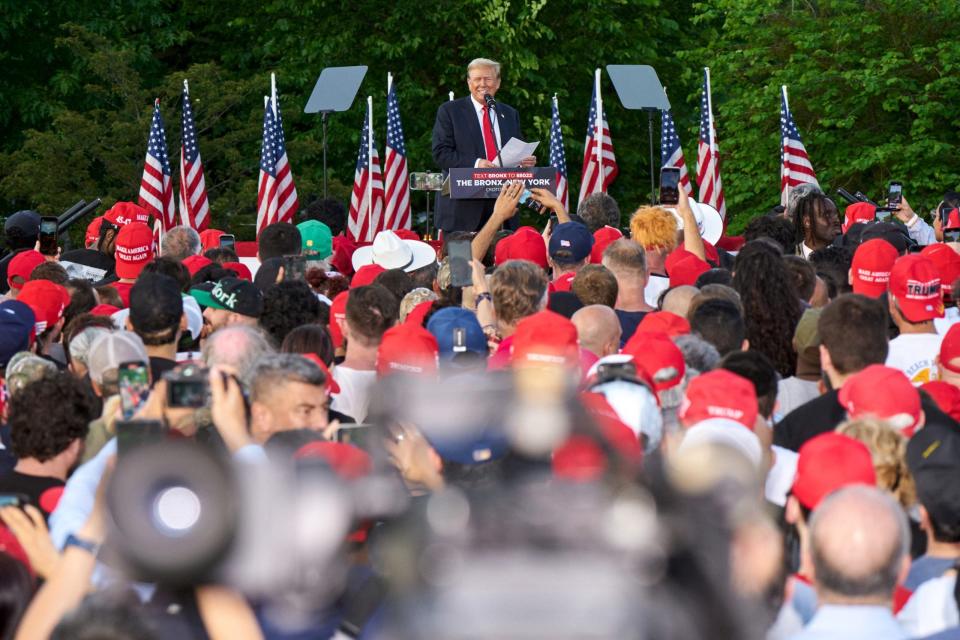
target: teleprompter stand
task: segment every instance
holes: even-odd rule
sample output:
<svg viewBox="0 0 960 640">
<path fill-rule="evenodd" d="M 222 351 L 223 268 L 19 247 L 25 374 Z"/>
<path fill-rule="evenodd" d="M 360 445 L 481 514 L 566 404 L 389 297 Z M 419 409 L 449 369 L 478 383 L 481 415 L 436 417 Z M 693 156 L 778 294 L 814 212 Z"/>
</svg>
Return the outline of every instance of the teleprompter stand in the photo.
<svg viewBox="0 0 960 640">
<path fill-rule="evenodd" d="M 670 105 L 663 87 L 654 68 L 648 65 L 607 65 L 606 69 L 612 81 L 619 98 L 624 108 L 632 110 L 645 110 L 648 114 L 649 147 L 651 202 L 656 202 L 654 151 L 653 122 L 654 114 L 662 110 L 670 110 Z"/>
<path fill-rule="evenodd" d="M 304 109 L 304 113 L 320 113 L 322 120 L 323 172 L 323 188 L 324 198 L 327 199 L 327 126 L 330 113 L 348 111 L 352 104 L 368 68 L 366 65 L 345 67 L 326 67 L 321 73 Z"/>
</svg>

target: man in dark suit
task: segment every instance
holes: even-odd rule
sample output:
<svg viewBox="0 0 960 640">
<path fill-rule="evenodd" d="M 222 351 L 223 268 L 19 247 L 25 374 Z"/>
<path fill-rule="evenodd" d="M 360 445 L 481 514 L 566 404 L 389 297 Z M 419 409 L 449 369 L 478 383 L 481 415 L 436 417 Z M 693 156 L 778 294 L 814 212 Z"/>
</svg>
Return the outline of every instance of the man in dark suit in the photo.
<svg viewBox="0 0 960 640">
<path fill-rule="evenodd" d="M 508 142 L 512 137 L 521 138 L 519 115 L 515 109 L 503 103 L 497 103 L 492 124 L 484 100 L 485 95 L 495 96 L 500 86 L 500 64 L 492 60 L 479 58 L 472 61 L 467 67 L 467 80 L 470 96 L 444 103 L 438 109 L 432 136 L 433 158 L 446 175 L 450 168 L 463 168 L 467 167 L 490 168 L 498 166 L 497 149 Z M 454 200 L 438 194 L 435 215 L 435 226 L 445 232 L 479 230 L 493 211 L 494 200 Z M 529 156 L 520 163 L 524 167 L 536 166 L 536 156 Z"/>
</svg>

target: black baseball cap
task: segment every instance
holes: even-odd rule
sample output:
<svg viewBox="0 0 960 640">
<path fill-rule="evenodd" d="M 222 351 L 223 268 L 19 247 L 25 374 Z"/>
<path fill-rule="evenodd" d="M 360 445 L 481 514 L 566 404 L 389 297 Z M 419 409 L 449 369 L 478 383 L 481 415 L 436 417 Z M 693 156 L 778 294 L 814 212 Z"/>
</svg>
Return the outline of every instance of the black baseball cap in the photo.
<svg viewBox="0 0 960 640">
<path fill-rule="evenodd" d="M 129 319 L 136 332 L 149 334 L 166 330 L 178 325 L 183 313 L 183 304 L 179 283 L 171 277 L 156 273 L 149 273 L 139 276 L 130 291 L 129 304 Z"/>
<path fill-rule="evenodd" d="M 916 432 L 908 443 L 906 457 L 907 464 L 915 482 L 919 502 L 924 506 L 932 519 L 938 524 L 953 527 L 960 527 L 960 434 L 949 427 L 931 423 Z"/>
<path fill-rule="evenodd" d="M 190 294 L 202 306 L 229 311 L 253 318 L 259 318 L 263 310 L 263 295 L 257 287 L 249 281 L 233 277 L 228 277 L 222 279 L 208 290 L 204 288 L 195 288 L 190 290 Z"/>
<path fill-rule="evenodd" d="M 4 226 L 4 232 L 8 239 L 35 239 L 39 235 L 41 216 L 37 212 L 30 210 L 21 210 L 7 217 Z"/>
</svg>

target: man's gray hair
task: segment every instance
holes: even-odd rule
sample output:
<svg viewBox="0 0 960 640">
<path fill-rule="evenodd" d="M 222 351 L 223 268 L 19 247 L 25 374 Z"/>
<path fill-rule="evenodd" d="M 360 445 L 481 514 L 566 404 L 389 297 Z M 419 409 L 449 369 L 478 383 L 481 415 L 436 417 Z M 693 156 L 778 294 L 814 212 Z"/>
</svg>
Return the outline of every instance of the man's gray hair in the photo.
<svg viewBox="0 0 960 640">
<path fill-rule="evenodd" d="M 500 63 L 490 59 L 484 58 L 474 58 L 468 65 L 467 69 L 468 77 L 471 70 L 481 67 L 488 67 L 493 68 L 496 76 L 499 80 L 501 72 L 501 67 Z"/>
<path fill-rule="evenodd" d="M 225 365 L 234 369 L 244 387 L 249 388 L 253 369 L 255 364 L 264 357 L 274 353 L 274 349 L 263 334 L 255 328 L 243 325 L 223 327 L 209 336 L 204 343 L 202 350 L 203 360 L 207 367 L 212 367 L 218 365 Z"/>
<path fill-rule="evenodd" d="M 190 256 L 199 254 L 201 247 L 201 240 L 197 231 L 190 227 L 186 226 L 176 226 L 164 233 L 161 239 L 161 256 L 170 258 L 178 261 L 182 261 Z"/>
<path fill-rule="evenodd" d="M 686 334 L 675 337 L 674 342 L 681 351 L 683 355 L 687 370 L 686 378 L 688 383 L 692 377 L 715 369 L 719 364 L 721 357 L 715 346 L 696 335 Z"/>
<path fill-rule="evenodd" d="M 315 386 L 324 387 L 327 381 L 326 376 L 320 367 L 300 354 L 284 353 L 276 353 L 263 356 L 254 365 L 251 374 L 250 397 L 251 401 L 255 401 L 276 390 L 283 384 L 289 382 L 298 382 Z"/>
<path fill-rule="evenodd" d="M 903 560 L 909 554 L 911 537 L 906 516 L 902 508 L 890 494 L 875 487 L 864 485 L 851 485 L 839 489 L 826 497 L 813 512 L 810 522 L 810 554 L 813 562 L 816 584 L 826 592 L 847 598 L 890 598 L 894 592 Z M 863 564 L 860 541 L 872 536 L 872 545 L 880 545 L 868 556 L 869 564 Z M 851 570 L 850 553 L 856 555 L 858 561 Z"/>
</svg>

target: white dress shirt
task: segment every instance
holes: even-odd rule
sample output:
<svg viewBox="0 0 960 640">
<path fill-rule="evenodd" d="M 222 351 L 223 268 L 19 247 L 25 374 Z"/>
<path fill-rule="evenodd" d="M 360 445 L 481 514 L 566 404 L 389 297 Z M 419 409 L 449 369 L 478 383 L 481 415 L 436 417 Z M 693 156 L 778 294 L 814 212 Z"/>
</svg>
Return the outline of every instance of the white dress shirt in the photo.
<svg viewBox="0 0 960 640">
<path fill-rule="evenodd" d="M 484 127 L 484 118 L 490 116 L 485 116 L 483 108 L 486 105 L 479 103 L 471 96 L 471 102 L 475 109 L 482 134 Z M 499 125 L 499 117 L 493 117 L 493 130 L 495 138 L 497 142 L 498 148 L 502 148 L 502 142 Z M 495 158 L 492 163 L 499 164 Z M 478 162 L 481 159 L 487 159 L 485 158 L 478 158 Z M 478 163 L 475 161 L 475 168 Z M 494 113 L 498 115 L 495 109 Z"/>
</svg>

